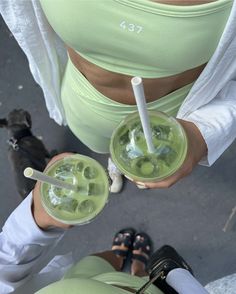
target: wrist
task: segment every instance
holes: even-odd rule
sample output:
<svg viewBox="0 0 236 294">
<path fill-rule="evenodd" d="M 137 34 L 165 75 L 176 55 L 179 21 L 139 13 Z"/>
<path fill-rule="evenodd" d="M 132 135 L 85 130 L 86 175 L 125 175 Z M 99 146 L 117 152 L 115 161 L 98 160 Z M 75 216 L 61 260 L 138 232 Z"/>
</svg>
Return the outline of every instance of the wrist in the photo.
<svg viewBox="0 0 236 294">
<path fill-rule="evenodd" d="M 45 218 L 40 215 L 42 214 L 38 214 L 34 204 L 34 200 L 31 207 L 32 215 L 36 224 L 41 230 L 45 231 L 50 227 L 49 223 L 48 225 Z"/>
<path fill-rule="evenodd" d="M 206 156 L 208 151 L 206 142 L 205 141 L 200 131 L 196 125 L 192 122 L 187 121 L 180 119 L 178 119 L 179 123 L 181 124 L 185 131 L 187 136 L 188 142 L 188 146 L 189 150 L 194 156 L 194 162 L 197 163 L 205 156 Z"/>
<path fill-rule="evenodd" d="M 35 221 L 35 222 L 40 229 L 45 231 L 52 227 L 64 229 L 67 229 L 73 226 L 62 223 L 58 221 L 53 218 L 47 213 L 42 205 L 40 197 L 40 184 L 41 183 L 37 182 L 33 191 L 33 201 L 31 209 L 32 211 L 32 215 Z"/>
</svg>

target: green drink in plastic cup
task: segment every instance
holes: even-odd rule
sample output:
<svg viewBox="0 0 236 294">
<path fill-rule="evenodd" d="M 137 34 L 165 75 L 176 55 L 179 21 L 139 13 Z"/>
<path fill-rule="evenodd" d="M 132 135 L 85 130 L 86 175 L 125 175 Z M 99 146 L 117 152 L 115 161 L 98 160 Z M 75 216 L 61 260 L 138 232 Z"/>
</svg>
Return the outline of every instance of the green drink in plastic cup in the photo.
<svg viewBox="0 0 236 294">
<path fill-rule="evenodd" d="M 155 153 L 149 153 L 147 146 L 138 112 L 133 113 L 124 119 L 113 132 L 110 145 L 110 151 L 112 159 L 115 164 L 122 173 L 129 178 L 135 181 L 146 182 L 155 182 L 163 180 L 174 174 L 181 166 L 186 158 L 187 150 L 187 138 L 184 130 L 175 118 L 169 116 L 164 113 L 155 111 L 148 111 L 152 134 L 152 138 L 155 149 Z"/>
<path fill-rule="evenodd" d="M 103 167 L 95 160 L 89 157 L 77 154 L 68 155 L 52 164 L 45 172 L 48 175 L 74 185 L 78 187 L 78 191 L 73 191 L 56 187 L 52 185 L 44 183 L 41 184 L 41 197 L 42 205 L 50 216 L 59 221 L 66 224 L 71 224 L 78 225 L 88 223 L 98 215 L 103 209 L 108 200 L 109 191 L 109 187 L 107 175 Z"/>
</svg>

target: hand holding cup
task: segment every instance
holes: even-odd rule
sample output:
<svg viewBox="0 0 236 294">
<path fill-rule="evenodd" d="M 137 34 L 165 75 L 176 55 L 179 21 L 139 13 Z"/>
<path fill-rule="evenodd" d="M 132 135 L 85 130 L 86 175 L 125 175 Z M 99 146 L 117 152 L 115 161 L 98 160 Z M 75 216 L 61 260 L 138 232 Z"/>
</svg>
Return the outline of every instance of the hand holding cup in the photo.
<svg viewBox="0 0 236 294">
<path fill-rule="evenodd" d="M 38 180 L 33 191 L 33 196 L 32 213 L 36 223 L 41 229 L 46 230 L 50 227 L 56 227 L 64 229 L 67 229 L 71 227 L 71 225 L 68 225 L 60 222 L 51 217 L 45 210 L 41 203 L 40 190 L 41 184 Z M 51 159 L 46 168 L 46 169 L 50 166 L 55 162 L 65 157 L 66 156 L 73 154 L 74 153 L 62 153 L 60 154 L 55 156 Z"/>
</svg>

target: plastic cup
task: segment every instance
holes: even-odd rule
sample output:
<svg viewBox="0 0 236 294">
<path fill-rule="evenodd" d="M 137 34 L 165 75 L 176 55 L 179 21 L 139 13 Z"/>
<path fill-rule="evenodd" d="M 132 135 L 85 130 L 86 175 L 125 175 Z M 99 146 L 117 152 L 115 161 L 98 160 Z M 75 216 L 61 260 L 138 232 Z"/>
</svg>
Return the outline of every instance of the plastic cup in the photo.
<svg viewBox="0 0 236 294">
<path fill-rule="evenodd" d="M 45 170 L 46 175 L 50 176 L 74 185 L 78 187 L 78 191 L 75 191 L 61 188 L 45 183 L 41 183 L 41 197 L 42 205 L 50 216 L 59 221 L 66 224 L 81 225 L 89 222 L 95 218 L 103 209 L 108 200 L 109 191 L 109 187 L 107 175 L 103 167 L 95 160 L 89 157 L 77 154 L 68 155 L 54 163 Z"/>
<path fill-rule="evenodd" d="M 169 116 L 164 113 L 156 111 L 148 111 L 150 121 L 152 138 L 154 147 L 154 152 L 149 154 L 138 112 L 133 113 L 124 119 L 113 132 L 110 145 L 110 151 L 112 159 L 115 164 L 122 173 L 129 178 L 135 181 L 144 182 L 155 182 L 164 180 L 174 174 L 182 165 L 186 157 L 187 151 L 187 138 L 184 130 L 175 118 Z"/>
</svg>

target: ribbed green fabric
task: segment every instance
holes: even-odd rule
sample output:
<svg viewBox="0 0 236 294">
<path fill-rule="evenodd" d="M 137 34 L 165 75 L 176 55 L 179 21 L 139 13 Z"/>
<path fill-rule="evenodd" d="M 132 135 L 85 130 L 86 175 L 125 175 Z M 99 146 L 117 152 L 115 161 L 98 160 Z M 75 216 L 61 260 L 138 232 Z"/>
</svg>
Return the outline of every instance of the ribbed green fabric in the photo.
<svg viewBox="0 0 236 294">
<path fill-rule="evenodd" d="M 113 131 L 122 119 L 123 119 L 129 114 L 137 110 L 137 105 L 128 105 L 116 102 L 106 97 L 96 90 L 76 68 L 69 59 L 67 66 L 63 82 L 61 95 L 68 125 L 74 134 L 86 145 L 95 152 L 102 153 L 109 153 L 109 149 L 110 139 Z M 179 89 L 164 97 L 148 104 L 148 110 L 159 110 L 171 115 L 175 116 L 180 106 L 190 90 L 193 84 L 190 84 L 180 89 Z"/>
<path fill-rule="evenodd" d="M 55 0 L 40 0 L 43 9 L 52 27 L 62 39 L 66 43 L 81 54 L 84 58 L 101 67 L 111 71 L 134 76 L 140 76 L 146 78 L 154 78 L 174 75 L 206 63 L 211 57 L 215 50 L 221 36 L 230 12 L 233 0 L 219 0 L 206 4 L 185 6 L 160 4 L 150 0 Z"/>
<path fill-rule="evenodd" d="M 106 294 L 129 294 L 130 292 L 114 286 L 114 285 L 126 287 L 137 290 L 142 287 L 145 282 L 147 281 L 147 277 L 142 278 L 130 275 L 130 274 L 115 271 L 113 267 L 105 260 L 99 257 L 95 256 L 89 256 L 84 258 L 69 270 L 65 276 L 63 280 L 59 281 L 48 286 L 37 292 L 37 294 Z M 163 294 L 156 286 L 151 285 L 145 292 L 147 294 Z"/>
<path fill-rule="evenodd" d="M 69 0 L 40 0 L 43 9 L 52 27 L 65 42 L 87 60 L 101 67 L 114 72 L 146 78 L 155 78 L 169 76 L 177 74 L 205 63 L 210 59 L 219 41 L 229 15 L 233 0 L 222 0 L 200 5 L 181 6 L 160 4 L 150 0 Z M 73 65 L 69 59 L 64 76 L 61 95 L 67 122 L 73 133 L 86 145 L 95 152 L 108 154 L 110 138 L 113 130 L 125 116 L 136 110 L 135 106 L 118 103 L 109 99 L 97 91 Z M 154 102 L 148 104 L 149 110 L 160 110 L 174 116 L 191 88 L 192 84 L 184 87 Z"/>
</svg>

